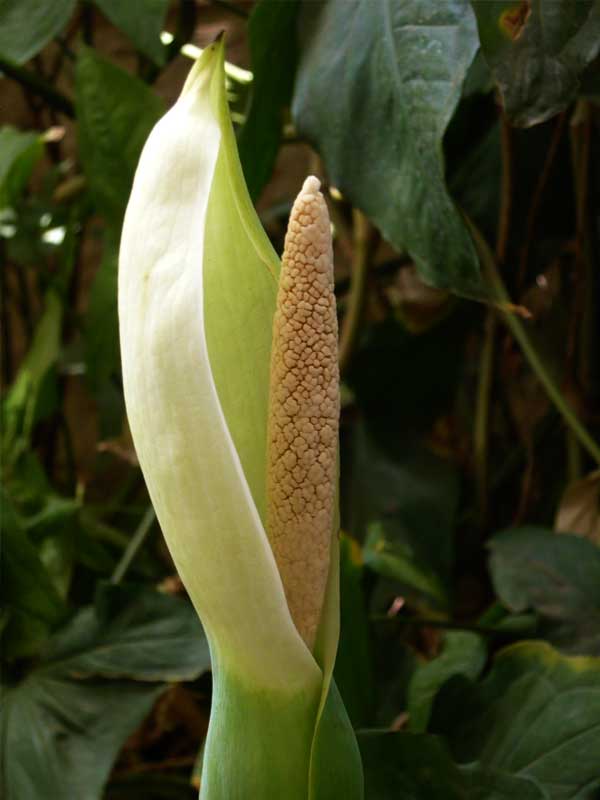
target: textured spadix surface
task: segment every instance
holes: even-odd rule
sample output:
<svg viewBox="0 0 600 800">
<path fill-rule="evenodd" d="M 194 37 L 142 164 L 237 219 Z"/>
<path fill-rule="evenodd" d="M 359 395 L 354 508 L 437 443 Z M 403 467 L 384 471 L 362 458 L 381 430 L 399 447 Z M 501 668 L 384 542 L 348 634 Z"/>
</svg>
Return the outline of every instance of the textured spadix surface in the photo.
<svg viewBox="0 0 600 800">
<path fill-rule="evenodd" d="M 214 683 L 210 727 L 205 748 L 201 795 L 205 800 L 337 798 L 362 796 L 361 768 L 354 737 L 331 678 L 338 635 L 337 538 L 331 535 L 331 562 L 313 656 L 292 621 L 278 567 L 265 531 L 269 365 L 279 263 L 253 209 L 243 180 L 226 102 L 222 42 L 206 49 L 191 72 L 177 103 L 153 130 L 142 153 L 124 223 L 119 269 L 119 308 L 125 397 L 132 435 L 156 513 L 180 575 L 203 622 L 210 643 Z"/>
<path fill-rule="evenodd" d="M 286 237 L 273 331 L 268 436 L 267 528 L 282 579 L 291 615 L 303 639 L 312 649 L 320 618 L 330 562 L 331 536 L 334 522 L 339 406 L 339 376 L 337 350 L 337 320 L 333 281 L 333 259 L 329 214 L 316 177 L 308 177 L 292 208 Z"/>
</svg>

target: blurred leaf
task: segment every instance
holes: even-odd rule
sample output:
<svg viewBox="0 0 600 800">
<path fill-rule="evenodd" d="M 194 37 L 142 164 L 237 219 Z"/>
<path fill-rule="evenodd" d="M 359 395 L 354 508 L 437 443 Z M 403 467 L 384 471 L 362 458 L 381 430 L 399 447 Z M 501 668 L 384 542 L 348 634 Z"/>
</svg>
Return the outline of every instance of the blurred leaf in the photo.
<svg viewBox="0 0 600 800">
<path fill-rule="evenodd" d="M 361 551 L 357 542 L 342 533 L 340 540 L 340 604 L 341 630 L 334 675 L 336 682 L 354 728 L 369 724 L 372 716 L 374 704 L 374 690 L 370 649 L 371 647 L 365 595 L 363 591 L 363 568 Z"/>
<path fill-rule="evenodd" d="M 589 539 L 600 546 L 600 471 L 595 471 L 584 478 L 573 482 L 567 487 L 561 499 L 556 515 L 554 525 L 555 531 L 573 533 Z"/>
<path fill-rule="evenodd" d="M 100 209 L 113 224 L 120 225 L 127 201 L 140 152 L 149 132 L 164 110 L 162 100 L 140 80 L 100 57 L 90 48 L 82 48 L 78 58 L 75 73 L 77 115 L 79 122 L 79 149 L 81 162 L 89 182 L 91 191 Z"/>
<path fill-rule="evenodd" d="M 600 549 L 585 539 L 572 535 L 559 535 L 543 528 L 525 527 L 503 532 L 490 540 L 490 568 L 495 590 L 500 600 L 514 612 L 521 612 L 533 608 L 548 619 L 563 624 L 565 629 L 556 631 L 557 642 L 574 652 L 600 654 Z"/>
<path fill-rule="evenodd" d="M 548 795 L 531 780 L 484 767 L 478 764 L 459 767 L 452 761 L 441 739 L 423 734 L 366 731 L 359 735 L 359 743 L 365 767 L 366 800 L 389 800 L 393 797 L 403 800 L 475 800 L 548 800 Z"/>
<path fill-rule="evenodd" d="M 38 0 L 0 0 L 0 56 L 18 64 L 23 63 L 39 53 L 43 48 L 55 35 L 59 34 L 70 18 L 75 7 L 76 0 L 53 0 L 49 3 Z"/>
<path fill-rule="evenodd" d="M 479 676 L 485 664 L 487 653 L 486 643 L 481 636 L 472 632 L 450 631 L 445 634 L 443 650 L 436 658 L 418 667 L 413 674 L 408 689 L 409 728 L 415 732 L 426 732 L 433 701 L 436 693 L 446 681 L 455 675 L 463 675 L 474 681 Z"/>
<path fill-rule="evenodd" d="M 45 796 L 54 800 L 99 800 L 113 762 L 124 741 L 137 727 L 150 710 L 155 700 L 167 687 L 161 682 L 195 678 L 209 666 L 208 647 L 198 620 L 189 603 L 148 589 L 108 586 L 100 590 L 95 608 L 83 608 L 72 621 L 52 639 L 43 662 L 15 686 L 5 688 L 0 723 L 1 760 L 7 788 L 6 800 L 38 800 L 41 786 Z"/>
<path fill-rule="evenodd" d="M 2 650 L 5 660 L 34 655 L 55 626 L 64 618 L 66 608 L 41 560 L 37 551 L 24 529 L 6 493 L 2 491 L 0 495 L 2 526 L 2 556 L 0 560 L 2 607 L 8 614 L 6 625 L 2 633 Z"/>
<path fill-rule="evenodd" d="M 436 606 L 446 608 L 449 602 L 448 586 L 453 560 L 453 530 L 459 490 L 458 473 L 455 466 L 435 455 L 414 437 L 404 436 L 402 445 L 393 453 L 384 452 L 368 435 L 363 426 L 357 426 L 354 442 L 355 457 L 353 470 L 355 483 L 351 491 L 353 502 L 352 527 L 358 537 L 367 532 L 363 555 L 366 566 L 379 573 L 395 579 L 408 588 L 429 596 Z"/>
<path fill-rule="evenodd" d="M 365 780 L 365 800 L 389 800 L 396 797 L 405 800 L 464 800 L 466 796 L 460 771 L 449 755 L 442 741 L 435 737 L 418 734 L 370 731 L 364 731 L 357 736 L 363 761 Z"/>
<path fill-rule="evenodd" d="M 364 211 L 397 250 L 408 250 L 424 280 L 436 286 L 471 294 L 481 294 L 477 258 L 470 237 L 445 187 L 442 137 L 460 97 L 463 80 L 479 45 L 474 16 L 467 0 L 422 0 L 418 3 L 374 4 L 368 0 L 332 0 L 316 9 L 313 4 L 307 4 L 301 18 L 305 28 L 294 95 L 293 110 L 296 127 L 319 149 L 332 182 L 352 204 Z"/>
<path fill-rule="evenodd" d="M 28 441 L 36 418 L 36 404 L 46 373 L 57 361 L 60 351 L 60 337 L 63 315 L 62 301 L 54 291 L 50 290 L 45 297 L 45 309 L 36 327 L 32 343 L 14 382 L 2 403 L 2 452 L 5 466 L 15 460 Z"/>
<path fill-rule="evenodd" d="M 112 23 L 130 38 L 138 50 L 147 56 L 158 65 L 164 64 L 166 52 L 165 47 L 160 40 L 160 34 L 164 27 L 165 19 L 169 4 L 169 0 L 122 0 L 94 0 L 95 3 Z"/>
<path fill-rule="evenodd" d="M 118 245 L 107 238 L 102 260 L 91 287 L 88 311 L 85 320 L 85 353 L 87 378 L 96 391 L 100 391 L 115 373 L 119 373 L 120 361 L 118 319 L 117 312 L 117 287 Z"/>
<path fill-rule="evenodd" d="M 465 797 L 469 800 L 549 800 L 549 794 L 533 781 L 527 778 L 515 776 L 503 771 L 486 768 L 480 764 L 463 766 L 460 771 L 465 781 L 466 791 Z"/>
<path fill-rule="evenodd" d="M 271 175 L 280 144 L 284 121 L 284 108 L 290 104 L 297 56 L 295 25 L 298 7 L 298 0 L 289 0 L 283 3 L 278 0 L 262 0 L 255 5 L 248 23 L 248 33 L 254 79 L 252 83 L 251 105 L 244 125 L 238 139 L 239 153 L 251 198 L 256 199 Z"/>
<path fill-rule="evenodd" d="M 600 751 L 600 658 L 562 656 L 550 646 L 541 642 L 523 642 L 504 649 L 496 657 L 491 673 L 477 687 L 457 678 L 445 686 L 436 698 L 432 719 L 432 729 L 447 736 L 455 757 L 460 762 L 477 762 L 486 769 L 500 770 L 511 775 L 531 779 L 545 790 L 551 800 L 591 800 L 593 788 L 600 786 L 597 755 Z"/>
<path fill-rule="evenodd" d="M 2 126 L 0 130 L 0 209 L 15 203 L 28 181 L 34 166 L 43 154 L 43 145 L 39 133 L 20 131 L 10 126 Z"/>
<path fill-rule="evenodd" d="M 482 49 L 499 87 L 507 114 L 515 125 L 528 126 L 542 122 L 565 108 L 575 97 L 579 84 L 579 75 L 600 51 L 600 4 L 594 0 L 553 0 L 549 2 L 531 2 L 527 0 L 471 0 L 477 19 Z"/>
</svg>

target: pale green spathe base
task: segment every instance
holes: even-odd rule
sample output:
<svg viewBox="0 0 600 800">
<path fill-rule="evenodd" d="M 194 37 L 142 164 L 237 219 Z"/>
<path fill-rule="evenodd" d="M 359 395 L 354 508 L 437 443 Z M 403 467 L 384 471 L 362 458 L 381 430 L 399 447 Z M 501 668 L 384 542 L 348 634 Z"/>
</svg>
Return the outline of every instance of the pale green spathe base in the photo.
<svg viewBox="0 0 600 800">
<path fill-rule="evenodd" d="M 309 763 L 320 692 L 320 684 L 299 692 L 289 693 L 281 690 L 261 689 L 244 684 L 243 680 L 214 665 L 214 681 L 210 725 L 205 748 L 201 783 L 200 800 L 288 800 L 306 800 L 309 796 Z"/>
</svg>

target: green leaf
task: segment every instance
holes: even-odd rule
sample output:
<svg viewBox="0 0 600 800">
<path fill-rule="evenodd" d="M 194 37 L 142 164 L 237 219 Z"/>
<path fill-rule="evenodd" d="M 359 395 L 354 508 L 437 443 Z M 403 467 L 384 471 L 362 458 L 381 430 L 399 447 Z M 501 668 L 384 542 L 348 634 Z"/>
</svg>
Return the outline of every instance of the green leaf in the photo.
<svg viewBox="0 0 600 800">
<path fill-rule="evenodd" d="M 116 226 L 120 225 L 130 191 L 138 159 L 146 138 L 164 109 L 161 99 L 140 80 L 100 57 L 92 49 L 82 48 L 77 61 L 75 75 L 77 116 L 79 121 L 79 152 L 83 168 L 89 181 L 90 189 L 101 212 Z"/>
<path fill-rule="evenodd" d="M 135 45 L 137 49 L 159 65 L 165 64 L 166 49 L 160 40 L 160 34 L 164 27 L 165 19 L 169 4 L 169 0 L 128 0 L 124 2 L 120 0 L 94 0 L 95 3 L 112 23 L 129 37 Z"/>
<path fill-rule="evenodd" d="M 463 675 L 472 680 L 476 679 L 483 669 L 487 655 L 487 649 L 483 638 L 477 634 L 469 632 L 450 631 L 445 634 L 443 650 L 440 655 L 429 662 L 418 667 L 411 678 L 408 690 L 408 708 L 410 730 L 417 732 L 426 731 L 435 694 L 447 680 L 456 675 Z"/>
<path fill-rule="evenodd" d="M 359 734 L 358 739 L 365 771 L 365 800 L 389 800 L 396 797 L 405 800 L 464 800 L 467 796 L 465 792 L 461 773 L 450 757 L 442 741 L 435 737 L 418 734 L 366 731 Z"/>
<path fill-rule="evenodd" d="M 463 679 L 448 683 L 436 698 L 432 719 L 432 729 L 447 736 L 457 760 L 464 763 L 478 762 L 486 769 L 500 770 L 513 776 L 529 778 L 541 786 L 552 800 L 590 800 L 593 789 L 599 786 L 598 755 L 600 751 L 600 658 L 562 656 L 549 645 L 541 642 L 523 642 L 502 650 L 497 656 L 490 674 L 480 684 L 473 686 Z"/>
<path fill-rule="evenodd" d="M 2 649 L 6 660 L 35 654 L 53 629 L 64 618 L 66 608 L 40 558 L 39 554 L 22 525 L 6 493 L 2 491 L 0 496 L 2 524 L 2 556 L 0 560 L 2 607 L 8 614 L 6 626 L 2 632 Z"/>
<path fill-rule="evenodd" d="M 366 788 L 365 800 L 389 800 L 394 797 L 403 800 L 494 800 L 548 800 L 548 795 L 530 779 L 515 776 L 477 764 L 459 767 L 451 759 L 442 740 L 437 737 L 419 734 L 366 731 L 358 735 L 365 766 Z"/>
<path fill-rule="evenodd" d="M 600 654 L 600 549 L 586 539 L 574 535 L 558 534 L 544 528 L 524 527 L 506 531 L 495 536 L 490 542 L 490 569 L 496 592 L 501 601 L 513 612 L 521 612 L 532 608 L 548 619 L 562 624 L 562 628 L 555 631 L 557 641 L 571 652 Z"/>
<path fill-rule="evenodd" d="M 15 203 L 28 181 L 34 166 L 43 154 L 43 146 L 39 133 L 20 131 L 10 126 L 3 126 L 0 130 L 0 209 Z"/>
<path fill-rule="evenodd" d="M 545 790 L 529 779 L 512 775 L 503 771 L 486 768 L 479 764 L 463 766 L 460 770 L 465 781 L 466 791 L 465 797 L 469 800 L 549 800 L 549 796 Z"/>
<path fill-rule="evenodd" d="M 434 454 L 414 437 L 407 436 L 395 452 L 386 452 L 371 439 L 364 428 L 359 427 L 356 434 L 354 471 L 357 483 L 353 493 L 355 510 L 352 528 L 368 531 L 363 553 L 365 565 L 377 572 L 402 583 L 405 587 L 425 596 L 436 607 L 447 608 L 449 604 L 448 587 L 453 558 L 452 536 L 459 489 L 458 474 L 455 467 Z"/>
<path fill-rule="evenodd" d="M 600 4 L 594 0 L 555 0 L 551 2 L 515 0 L 471 0 L 477 19 L 482 49 L 499 87 L 507 114 L 515 125 L 528 126 L 542 122 L 565 108 L 575 98 L 579 85 L 579 76 L 600 50 Z"/>
<path fill-rule="evenodd" d="M 446 189 L 442 148 L 443 135 L 460 97 L 462 83 L 479 44 L 474 16 L 467 0 L 422 0 L 418 3 L 373 3 L 369 0 L 332 0 L 319 7 L 307 3 L 301 19 L 306 29 L 299 61 L 292 111 L 298 131 L 314 143 L 324 159 L 331 180 L 355 207 L 361 208 L 397 250 L 407 250 L 415 262 L 422 278 L 431 284 L 469 294 L 481 294 L 477 257 L 471 239 Z"/>
<path fill-rule="evenodd" d="M 13 61 L 19 64 L 23 63 L 39 53 L 48 42 L 61 31 L 71 17 L 77 0 L 54 0 L 50 3 L 39 0 L 0 0 L 0 57 Z"/>
<path fill-rule="evenodd" d="M 55 800 L 99 800 L 114 759 L 126 738 L 133 732 L 150 710 L 155 700 L 167 688 L 163 682 L 195 678 L 209 666 L 208 649 L 196 616 L 189 603 L 148 589 L 109 587 L 100 590 L 96 607 L 82 609 L 69 625 L 53 638 L 43 662 L 15 686 L 5 687 L 0 721 L 1 763 L 7 789 L 6 800 L 35 800 L 42 792 Z"/>
<path fill-rule="evenodd" d="M 252 85 L 251 103 L 246 120 L 238 139 L 239 152 L 249 193 L 255 200 L 271 175 L 280 144 L 284 120 L 284 109 L 290 104 L 297 54 L 295 26 L 299 0 L 282 1 L 278 0 L 261 0 L 253 9 L 248 26 L 248 33 L 254 79 Z"/>
<path fill-rule="evenodd" d="M 36 327 L 32 343 L 14 382 L 2 403 L 2 455 L 7 464 L 13 462 L 27 445 L 36 419 L 36 405 L 45 377 L 49 370 L 57 361 L 60 351 L 60 337 L 63 315 L 63 306 L 61 300 L 54 290 L 49 290 L 45 298 L 45 309 Z"/>
</svg>

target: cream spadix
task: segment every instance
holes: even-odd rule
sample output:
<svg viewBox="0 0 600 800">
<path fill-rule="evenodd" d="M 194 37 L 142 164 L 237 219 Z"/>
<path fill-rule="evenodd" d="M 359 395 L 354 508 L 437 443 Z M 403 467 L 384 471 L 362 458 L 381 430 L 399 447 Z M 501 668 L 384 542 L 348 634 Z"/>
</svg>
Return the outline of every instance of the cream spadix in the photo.
<svg viewBox="0 0 600 800">
<path fill-rule="evenodd" d="M 222 41 L 206 49 L 191 71 L 178 101 L 153 130 L 142 152 L 123 227 L 119 275 L 119 308 L 124 388 L 131 431 L 150 495 L 175 564 L 203 623 L 210 644 L 213 667 L 213 702 L 204 758 L 201 795 L 205 800 L 334 798 L 343 786 L 345 796 L 358 799 L 362 793 L 360 762 L 353 734 L 331 678 L 338 634 L 337 540 L 332 524 L 321 583 L 318 613 L 313 614 L 310 652 L 291 615 L 282 578 L 267 532 L 267 430 L 271 339 L 280 265 L 253 209 L 243 180 L 226 101 Z"/>
</svg>

